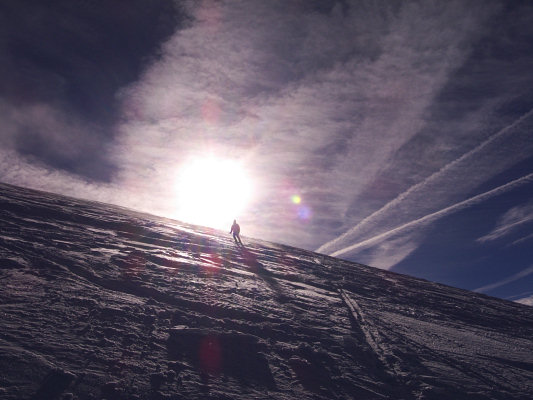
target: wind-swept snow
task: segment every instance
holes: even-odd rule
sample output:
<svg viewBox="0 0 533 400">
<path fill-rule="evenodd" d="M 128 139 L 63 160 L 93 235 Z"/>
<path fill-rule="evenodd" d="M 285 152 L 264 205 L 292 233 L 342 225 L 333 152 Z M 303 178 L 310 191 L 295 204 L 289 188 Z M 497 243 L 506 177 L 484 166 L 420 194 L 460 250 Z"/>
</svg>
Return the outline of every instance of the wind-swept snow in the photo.
<svg viewBox="0 0 533 400">
<path fill-rule="evenodd" d="M 530 399 L 533 389 L 533 311 L 531 307 L 327 257 L 307 251 L 245 238 L 245 248 L 237 247 L 227 233 L 192 226 L 99 203 L 92 203 L 0 184 L 0 399 L 409 399 Z"/>
</svg>

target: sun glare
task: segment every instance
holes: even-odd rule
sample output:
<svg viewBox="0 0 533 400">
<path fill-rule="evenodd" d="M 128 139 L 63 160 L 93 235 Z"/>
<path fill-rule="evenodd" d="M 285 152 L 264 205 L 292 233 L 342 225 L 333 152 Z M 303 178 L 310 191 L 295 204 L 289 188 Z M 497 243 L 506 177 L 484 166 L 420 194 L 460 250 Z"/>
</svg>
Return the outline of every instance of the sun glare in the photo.
<svg viewBox="0 0 533 400">
<path fill-rule="evenodd" d="M 183 166 L 179 174 L 177 185 L 178 205 L 178 218 L 183 221 L 220 229 L 229 228 L 233 219 L 238 218 L 244 210 L 250 199 L 252 190 L 251 182 L 239 163 L 234 161 L 211 157 L 192 160 Z"/>
</svg>

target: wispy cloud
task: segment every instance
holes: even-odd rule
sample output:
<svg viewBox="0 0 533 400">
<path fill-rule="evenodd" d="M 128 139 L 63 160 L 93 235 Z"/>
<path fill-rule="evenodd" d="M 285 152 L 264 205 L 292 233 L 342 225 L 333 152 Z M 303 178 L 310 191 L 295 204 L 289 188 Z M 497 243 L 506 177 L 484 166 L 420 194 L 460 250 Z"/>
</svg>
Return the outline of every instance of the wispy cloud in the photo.
<svg viewBox="0 0 533 400">
<path fill-rule="evenodd" d="M 533 294 L 532 296 L 526 297 L 516 300 L 515 301 L 519 303 L 531 306 L 533 306 Z"/>
<path fill-rule="evenodd" d="M 533 203 L 531 200 L 529 203 L 515 207 L 506 212 L 500 219 L 494 229 L 486 235 L 477 239 L 480 243 L 496 240 L 506 236 L 513 232 L 514 232 L 525 224 L 531 223 L 533 220 Z"/>
<path fill-rule="evenodd" d="M 357 258 L 358 262 L 382 269 L 389 269 L 402 261 L 417 249 L 422 236 L 423 230 L 406 229 L 404 230 L 395 232 L 395 234 L 384 237 L 378 241 L 370 242 L 365 246 L 357 247 Z M 339 256 L 344 256 L 345 254 L 339 252 Z"/>
<path fill-rule="evenodd" d="M 488 292 L 492 290 L 523 278 L 533 273 L 533 266 L 531 266 L 515 274 L 497 282 L 475 289 L 474 291 L 479 292 Z"/>
<path fill-rule="evenodd" d="M 512 246 L 521 244 L 533 239 L 533 233 L 532 233 L 513 241 L 511 244 Z"/>
</svg>

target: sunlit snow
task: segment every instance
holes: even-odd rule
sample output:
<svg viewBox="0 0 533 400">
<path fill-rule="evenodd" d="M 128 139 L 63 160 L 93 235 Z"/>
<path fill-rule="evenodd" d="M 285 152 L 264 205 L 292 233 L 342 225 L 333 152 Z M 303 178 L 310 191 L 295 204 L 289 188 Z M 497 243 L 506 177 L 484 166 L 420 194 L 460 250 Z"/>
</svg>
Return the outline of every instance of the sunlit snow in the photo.
<svg viewBox="0 0 533 400">
<path fill-rule="evenodd" d="M 243 247 L 237 246 L 229 234 L 114 207 L 0 184 L 0 399 L 27 399 L 310 399 L 528 399 L 533 391 L 533 308 L 527 306 L 247 237 L 243 226 Z"/>
</svg>

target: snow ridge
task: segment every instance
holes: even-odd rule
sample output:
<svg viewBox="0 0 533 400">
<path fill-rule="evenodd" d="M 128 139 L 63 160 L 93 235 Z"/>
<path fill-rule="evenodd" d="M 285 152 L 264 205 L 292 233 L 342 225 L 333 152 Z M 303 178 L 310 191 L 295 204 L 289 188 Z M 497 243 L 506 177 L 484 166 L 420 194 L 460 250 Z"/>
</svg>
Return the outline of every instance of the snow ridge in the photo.
<svg viewBox="0 0 533 400">
<path fill-rule="evenodd" d="M 492 399 L 529 399 L 533 389 L 533 307 L 526 306 L 305 251 L 243 236 L 245 247 L 236 246 L 227 233 L 101 204 L 0 184 L 0 399 L 108 399 L 128 400 L 193 399 Z"/>
<path fill-rule="evenodd" d="M 380 343 L 379 334 L 377 330 L 366 322 L 363 312 L 355 300 L 351 299 L 348 295 L 345 290 L 339 288 L 339 292 L 343 301 L 349 309 L 353 319 L 359 326 L 365 337 L 367 342 L 372 349 L 385 366 L 389 366 L 385 354 L 385 350 Z"/>
</svg>

